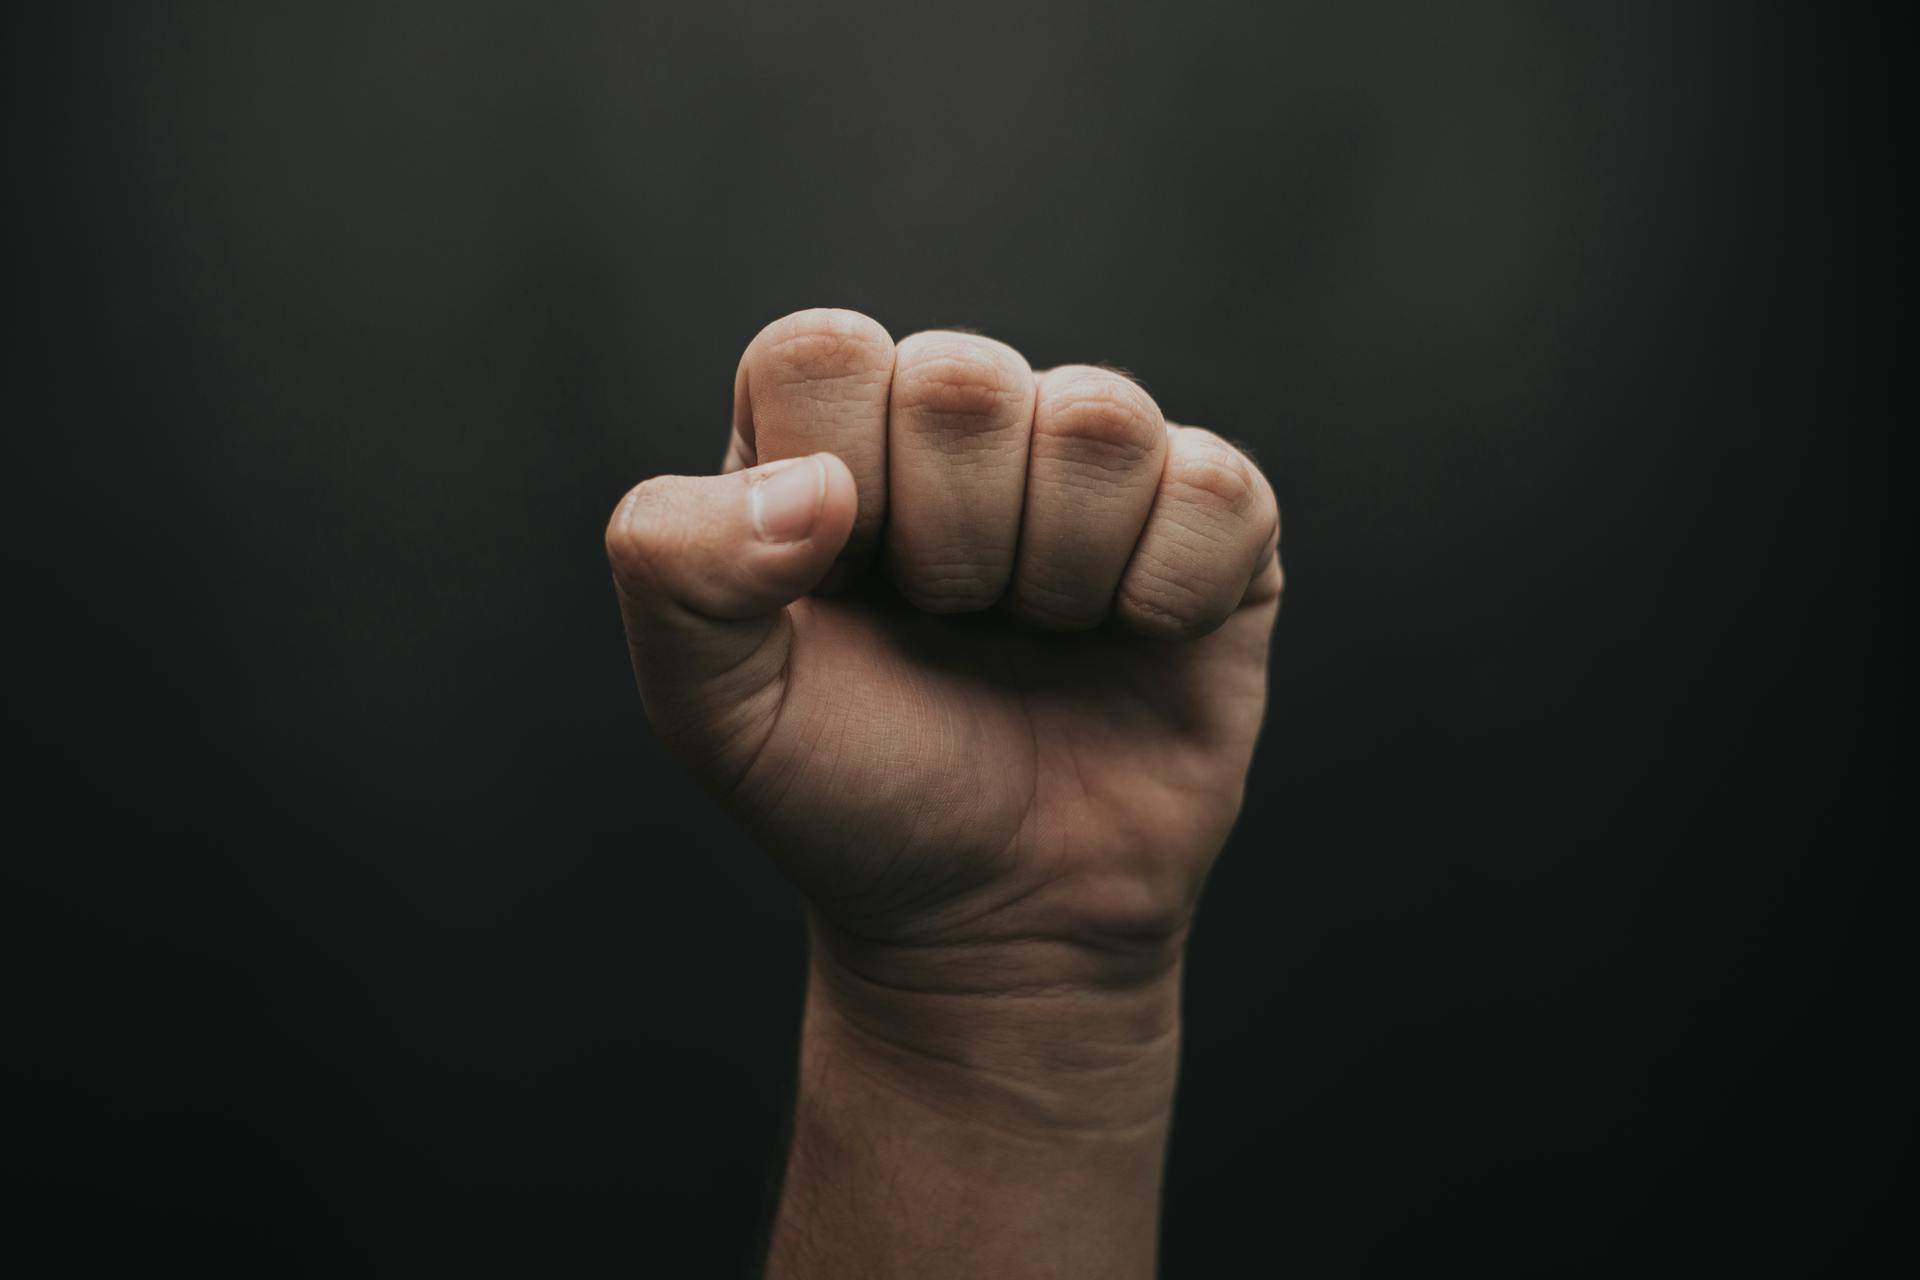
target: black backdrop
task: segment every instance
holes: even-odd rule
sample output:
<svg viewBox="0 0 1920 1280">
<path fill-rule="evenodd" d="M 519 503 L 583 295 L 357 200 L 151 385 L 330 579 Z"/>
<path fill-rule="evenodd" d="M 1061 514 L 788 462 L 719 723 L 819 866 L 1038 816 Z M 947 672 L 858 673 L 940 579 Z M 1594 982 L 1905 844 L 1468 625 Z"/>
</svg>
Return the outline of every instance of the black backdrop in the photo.
<svg viewBox="0 0 1920 1280">
<path fill-rule="evenodd" d="M 894 331 L 970 324 L 1046 363 L 1109 359 L 1137 371 L 1171 414 L 1250 441 L 1282 495 L 1291 590 L 1276 644 L 1277 687 L 1243 822 L 1216 872 L 1192 947 L 1184 1085 L 1166 1200 L 1167 1275 L 1387 1273 L 1444 1261 L 1549 1272 L 1850 1257 L 1890 1216 L 1912 1124 L 1891 1053 L 1908 947 L 1888 882 L 1886 730 L 1903 687 L 1887 605 L 1894 260 L 1887 31 L 1833 6 L 1636 4 L 724 3 L 668 5 L 134 6 L 10 20 L 5 53 L 17 255 L 7 498 L 18 828 L 7 861 L 9 1217 L 72 1262 L 125 1248 L 266 1274 L 427 1274 L 444 1268 L 741 1275 L 760 1226 L 791 1068 L 803 944 L 788 893 L 650 741 L 632 692 L 599 544 L 605 514 L 631 482 L 717 463 L 737 353 L 765 320 L 810 304 L 858 307 Z"/>
</svg>

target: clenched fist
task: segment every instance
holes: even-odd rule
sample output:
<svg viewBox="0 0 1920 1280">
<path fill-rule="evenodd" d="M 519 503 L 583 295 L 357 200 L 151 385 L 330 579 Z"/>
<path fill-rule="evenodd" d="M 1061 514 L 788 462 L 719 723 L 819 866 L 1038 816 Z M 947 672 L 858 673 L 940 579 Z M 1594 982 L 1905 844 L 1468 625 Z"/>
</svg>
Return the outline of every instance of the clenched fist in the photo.
<svg viewBox="0 0 1920 1280">
<path fill-rule="evenodd" d="M 818 310 L 779 319 L 751 341 L 740 364 L 724 475 L 655 478 L 630 491 L 613 516 L 606 539 L 642 696 L 655 729 L 806 895 L 815 950 L 808 1037 L 943 1105 L 975 1097 L 994 1124 L 1113 1128 L 1162 1119 L 1171 1091 L 1180 950 L 1203 878 L 1236 816 L 1263 709 L 1269 637 L 1281 593 L 1278 510 L 1270 484 L 1244 454 L 1210 431 L 1170 424 L 1149 394 L 1122 374 L 1086 365 L 1035 371 L 1008 345 L 962 332 L 924 332 L 895 343 L 878 323 L 854 312 Z"/>
</svg>

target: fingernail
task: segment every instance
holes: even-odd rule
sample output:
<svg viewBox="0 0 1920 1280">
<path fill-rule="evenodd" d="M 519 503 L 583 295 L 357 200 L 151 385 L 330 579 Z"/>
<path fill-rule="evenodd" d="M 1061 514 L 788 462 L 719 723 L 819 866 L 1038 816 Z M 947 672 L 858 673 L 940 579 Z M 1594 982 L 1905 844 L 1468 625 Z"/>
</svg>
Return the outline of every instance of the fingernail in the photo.
<svg viewBox="0 0 1920 1280">
<path fill-rule="evenodd" d="M 758 473 L 750 482 L 750 506 L 754 529 L 763 541 L 778 543 L 795 542 L 807 536 L 814 524 L 824 496 L 826 477 L 825 468 L 816 456 L 774 464 Z"/>
</svg>

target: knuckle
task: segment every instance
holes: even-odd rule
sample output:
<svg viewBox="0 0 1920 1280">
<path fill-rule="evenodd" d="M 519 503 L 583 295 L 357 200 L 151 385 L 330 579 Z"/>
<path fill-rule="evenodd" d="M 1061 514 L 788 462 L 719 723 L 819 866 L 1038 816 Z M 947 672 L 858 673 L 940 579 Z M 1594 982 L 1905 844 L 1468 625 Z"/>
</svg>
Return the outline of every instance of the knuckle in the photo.
<svg viewBox="0 0 1920 1280">
<path fill-rule="evenodd" d="M 1032 625 L 1047 630 L 1068 632 L 1090 630 L 1105 620 L 1108 602 L 1104 599 L 1090 599 L 1078 592 L 1060 589 L 1024 575 L 1018 582 L 1011 601 L 1016 613 Z"/>
<path fill-rule="evenodd" d="M 1186 497 L 1205 505 L 1224 507 L 1237 514 L 1253 513 L 1261 503 L 1262 487 L 1249 461 L 1237 450 L 1216 436 L 1197 434 L 1184 440 L 1169 460 L 1165 482 Z"/>
<path fill-rule="evenodd" d="M 758 373 L 783 384 L 884 376 L 890 372 L 893 358 L 893 344 L 886 330 L 870 317 L 850 310 L 822 308 L 796 312 L 775 321 L 760 332 L 749 349 Z"/>
<path fill-rule="evenodd" d="M 980 566 L 968 565 L 922 566 L 895 573 L 896 580 L 902 591 L 916 607 L 931 613 L 958 613 L 982 611 L 992 606 L 999 598 L 1004 588 L 1004 574 L 996 574 Z"/>
<path fill-rule="evenodd" d="M 1221 609 L 1204 598 L 1189 585 L 1173 577 L 1148 571 L 1130 575 L 1116 598 L 1116 613 L 1129 628 L 1142 634 L 1170 639 L 1193 639 L 1211 632 L 1221 625 L 1230 611 Z"/>
<path fill-rule="evenodd" d="M 1006 345 L 973 335 L 940 333 L 916 334 L 900 343 L 893 387 L 894 404 L 902 409 L 938 417 L 979 420 L 983 425 L 1006 422 L 1031 400 L 1033 377 L 1023 358 Z"/>
<path fill-rule="evenodd" d="M 1082 452 L 1124 463 L 1138 462 L 1164 447 L 1165 427 L 1157 406 L 1141 387 L 1119 374 L 1092 367 L 1073 367 L 1050 376 L 1036 418 L 1036 438 L 1045 437 Z"/>
</svg>

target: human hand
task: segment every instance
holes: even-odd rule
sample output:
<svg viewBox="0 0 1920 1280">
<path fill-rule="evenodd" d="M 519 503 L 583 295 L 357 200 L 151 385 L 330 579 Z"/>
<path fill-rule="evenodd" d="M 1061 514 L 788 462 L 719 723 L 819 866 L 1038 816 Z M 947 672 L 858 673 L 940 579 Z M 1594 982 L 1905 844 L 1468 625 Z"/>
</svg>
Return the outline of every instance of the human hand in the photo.
<svg viewBox="0 0 1920 1280">
<path fill-rule="evenodd" d="M 921 332 L 895 345 L 877 323 L 853 312 L 818 310 L 779 319 L 752 340 L 739 367 L 725 475 L 654 478 L 628 493 L 606 537 L 641 693 L 656 730 L 806 895 L 814 948 L 795 1142 L 773 1255 L 775 1274 L 896 1274 L 902 1258 L 954 1257 L 969 1275 L 1039 1263 L 1051 1274 L 1121 1275 L 1151 1267 L 1155 1203 L 1177 1059 L 1179 959 L 1201 884 L 1237 813 L 1264 704 L 1268 642 L 1281 594 L 1278 510 L 1269 483 L 1243 454 L 1209 431 L 1169 425 L 1141 387 L 1109 369 L 1073 365 L 1036 374 L 1011 347 L 967 333 Z M 1006 1148 L 983 1155 L 982 1131 L 1007 1137 Z"/>
<path fill-rule="evenodd" d="M 1011 347 L 962 332 L 918 333 L 895 346 L 880 325 L 854 312 L 810 310 L 774 322 L 748 346 L 737 377 L 733 437 L 723 477 L 652 479 L 629 493 L 607 534 L 643 697 L 654 726 L 810 899 L 822 941 L 854 969 L 896 986 L 960 992 L 1073 982 L 1129 984 L 1163 974 L 1176 956 L 1205 873 L 1236 815 L 1264 702 L 1267 643 L 1280 593 L 1277 508 L 1270 486 L 1246 456 L 1209 431 L 1167 425 L 1150 396 L 1121 374 L 1080 365 L 1034 373 Z M 805 594 L 827 576 L 832 593 Z"/>
</svg>

